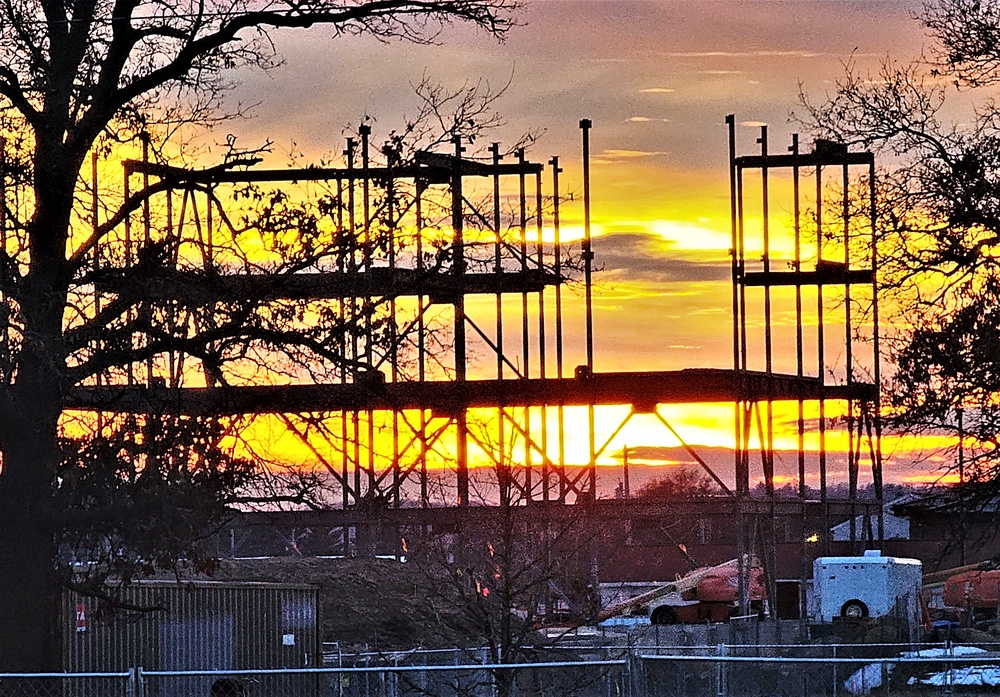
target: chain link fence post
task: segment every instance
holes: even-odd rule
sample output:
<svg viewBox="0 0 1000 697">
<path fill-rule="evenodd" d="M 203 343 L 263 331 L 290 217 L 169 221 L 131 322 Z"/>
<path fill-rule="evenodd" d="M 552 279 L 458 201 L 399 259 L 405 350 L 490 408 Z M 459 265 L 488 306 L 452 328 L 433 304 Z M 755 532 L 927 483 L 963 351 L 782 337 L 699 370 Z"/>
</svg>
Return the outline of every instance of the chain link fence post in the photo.
<svg viewBox="0 0 1000 697">
<path fill-rule="evenodd" d="M 128 677 L 126 683 L 126 697 L 145 697 L 145 689 L 144 680 L 141 667 L 131 667 L 128 672 Z"/>
</svg>

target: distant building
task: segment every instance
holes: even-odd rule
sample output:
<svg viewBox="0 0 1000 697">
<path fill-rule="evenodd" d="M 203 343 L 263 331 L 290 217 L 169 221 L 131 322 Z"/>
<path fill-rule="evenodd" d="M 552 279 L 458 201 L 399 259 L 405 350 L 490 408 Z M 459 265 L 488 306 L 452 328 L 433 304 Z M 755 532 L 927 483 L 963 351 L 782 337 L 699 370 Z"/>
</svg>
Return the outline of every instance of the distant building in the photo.
<svg viewBox="0 0 1000 697">
<path fill-rule="evenodd" d="M 910 522 L 908 518 L 895 515 L 892 508 L 897 502 L 902 503 L 903 499 L 898 499 L 894 502 L 885 504 L 883 511 L 883 540 L 910 540 Z M 878 524 L 877 516 L 872 513 L 855 516 L 853 520 L 854 540 L 863 535 L 869 538 L 876 536 L 871 532 L 877 530 Z M 852 520 L 847 520 L 831 527 L 830 532 L 831 539 L 836 542 L 844 542 L 852 540 Z M 906 501 L 913 500 L 914 496 L 906 496 Z"/>
</svg>

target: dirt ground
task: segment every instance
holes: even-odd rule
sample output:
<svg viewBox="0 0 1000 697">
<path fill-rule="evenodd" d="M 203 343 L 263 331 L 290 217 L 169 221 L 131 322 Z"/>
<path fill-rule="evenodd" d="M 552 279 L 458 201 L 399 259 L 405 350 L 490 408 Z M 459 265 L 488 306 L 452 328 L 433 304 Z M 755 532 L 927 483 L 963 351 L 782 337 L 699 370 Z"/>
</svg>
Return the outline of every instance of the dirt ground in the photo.
<svg viewBox="0 0 1000 697">
<path fill-rule="evenodd" d="M 343 648 L 382 650 L 420 646 L 427 648 L 481 645 L 482 638 L 477 636 L 466 604 L 462 602 L 450 579 L 442 573 L 433 573 L 414 564 L 379 558 L 334 559 L 290 557 L 261 559 L 221 560 L 211 579 L 314 584 L 321 588 L 323 637 L 325 642 L 339 642 Z"/>
</svg>

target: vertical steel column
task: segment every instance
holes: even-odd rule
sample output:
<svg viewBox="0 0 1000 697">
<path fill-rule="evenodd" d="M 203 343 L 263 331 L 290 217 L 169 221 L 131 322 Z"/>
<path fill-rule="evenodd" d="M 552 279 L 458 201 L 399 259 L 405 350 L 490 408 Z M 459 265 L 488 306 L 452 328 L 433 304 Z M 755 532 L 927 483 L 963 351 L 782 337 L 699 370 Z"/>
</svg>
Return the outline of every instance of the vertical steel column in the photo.
<svg viewBox="0 0 1000 697">
<path fill-rule="evenodd" d="M 819 415 L 818 429 L 819 433 L 819 460 L 820 496 L 823 513 L 824 530 L 823 539 L 824 554 L 830 554 L 830 536 L 829 532 L 830 512 L 828 499 L 825 404 L 824 393 L 826 373 L 825 364 L 824 303 L 823 285 L 820 280 L 816 285 L 817 303 L 817 367 L 821 393 L 818 405 Z M 814 146 L 817 156 L 815 179 L 816 187 L 816 258 L 817 272 L 822 267 L 823 257 L 823 201 L 822 166 L 819 149 Z"/>
<path fill-rule="evenodd" d="M 427 440 L 426 431 L 427 421 L 425 408 L 420 408 L 418 424 L 420 443 L 419 465 L 420 469 L 420 507 L 425 507 L 429 506 L 428 495 L 427 466 Z M 423 193 L 426 186 L 424 180 L 418 179 L 415 182 L 415 215 L 417 268 L 420 272 L 424 271 L 424 265 L 422 239 L 424 222 L 423 218 L 422 201 Z M 418 381 L 422 383 L 426 380 L 426 346 L 424 308 L 426 296 L 420 295 L 418 299 L 417 333 L 418 351 L 417 361 Z"/>
<path fill-rule="evenodd" d="M 740 351 L 738 371 L 748 371 L 746 286 L 744 281 L 746 260 L 745 245 L 745 226 L 743 186 L 743 169 L 737 165 L 736 178 L 737 200 L 737 253 L 739 261 L 740 282 L 738 287 L 739 297 L 738 325 Z M 740 416 L 742 433 L 742 440 L 738 449 L 739 461 L 736 474 L 737 494 L 741 492 L 744 496 L 749 494 L 749 444 L 752 413 L 752 404 L 748 395 L 744 395 L 738 404 L 741 410 Z"/>
<path fill-rule="evenodd" d="M 386 142 L 383 151 L 386 162 L 387 173 L 386 186 L 386 225 L 389 238 L 387 242 L 387 260 L 390 271 L 394 271 L 396 267 L 396 247 L 397 223 L 395 219 L 395 176 L 393 171 L 397 163 L 396 151 L 390 142 Z M 400 504 L 400 489 L 402 481 L 400 470 L 400 444 L 399 440 L 400 414 L 397 409 L 392 409 L 392 505 L 397 509 Z M 390 378 L 393 383 L 399 382 L 399 354 L 397 324 L 397 304 L 395 294 L 389 300 L 390 321 L 389 325 L 390 339 Z"/>
<path fill-rule="evenodd" d="M 453 260 L 452 273 L 460 278 L 465 274 L 463 195 L 461 163 L 461 156 L 465 149 L 462 145 L 461 137 L 457 135 L 453 138 L 454 154 L 451 188 L 451 208 L 453 232 Z M 456 416 L 456 454 L 458 497 L 458 505 L 469 506 L 468 438 L 467 413 L 463 404 L 458 406 Z M 464 289 L 460 287 L 455 301 L 454 312 L 455 368 L 455 378 L 457 382 L 464 382 L 467 377 L 467 370 Z"/>
<path fill-rule="evenodd" d="M 492 223 L 494 231 L 494 273 L 499 277 L 503 272 L 503 261 L 502 257 L 503 243 L 501 212 L 501 187 L 500 176 L 498 168 L 502 159 L 499 143 L 493 142 L 490 148 L 494 168 L 493 179 L 493 219 Z M 502 291 L 498 287 L 495 297 L 496 325 L 495 329 L 496 341 L 496 378 L 501 381 L 504 377 L 504 336 Z M 506 456 L 506 408 L 501 404 L 497 409 L 497 463 L 501 463 Z"/>
<path fill-rule="evenodd" d="M 771 269 L 770 264 L 769 188 L 769 175 L 766 159 L 768 155 L 768 147 L 767 126 L 762 124 L 758 141 L 761 147 L 761 153 L 764 163 L 761 168 L 763 244 L 763 270 L 767 279 L 764 285 L 765 343 L 765 371 L 768 375 L 773 374 L 772 315 L 771 288 L 769 274 Z M 769 397 L 765 403 L 766 433 L 766 442 L 762 444 L 764 477 L 767 496 L 774 497 L 773 402 Z"/>
<path fill-rule="evenodd" d="M 730 114 L 725 117 L 728 133 L 731 225 L 731 246 L 729 251 L 731 259 L 733 342 L 733 369 L 738 372 L 741 368 L 740 355 L 741 355 L 739 290 L 742 280 L 742 259 L 739 254 L 738 221 L 738 208 L 741 204 L 737 198 L 737 176 L 736 153 L 735 114 Z M 737 482 L 737 492 L 740 491 L 740 475 L 742 459 L 741 453 L 742 443 L 742 408 L 741 403 L 738 398 L 734 404 L 734 429 L 735 433 L 734 456 L 734 470 Z"/>
<path fill-rule="evenodd" d="M 623 448 L 623 495 L 625 500 L 630 500 L 630 483 L 629 460 L 629 449 L 626 444 Z"/>
<path fill-rule="evenodd" d="M 371 127 L 365 123 L 358 127 L 361 138 L 362 175 L 363 252 L 362 259 L 364 273 L 371 269 L 372 257 L 370 185 L 370 141 Z M 374 409 L 368 408 L 365 413 L 367 429 L 367 468 L 368 487 L 366 495 L 375 496 L 377 492 L 377 481 L 375 473 L 375 446 Z M 362 301 L 365 330 L 365 363 L 369 374 L 365 377 L 371 380 L 374 367 L 374 342 L 372 326 L 374 311 L 373 302 L 369 296 Z"/>
<path fill-rule="evenodd" d="M 872 301 L 873 311 L 873 374 L 875 386 L 875 396 L 873 406 L 873 416 L 875 432 L 875 443 L 872 464 L 873 487 L 878 508 L 878 541 L 884 540 L 884 526 L 882 454 L 881 445 L 882 434 L 881 411 L 881 378 L 878 285 L 878 253 L 876 180 L 874 156 L 869 163 L 869 201 L 871 236 Z"/>
<path fill-rule="evenodd" d="M 804 522 L 806 518 L 806 485 L 804 400 L 800 398 L 797 401 L 797 442 L 798 490 L 801 508 L 799 520 L 801 527 L 797 532 L 800 556 L 800 579 L 798 599 L 800 626 L 807 627 L 807 603 L 806 584 L 809 574 L 809 563 L 806 545 L 806 532 Z M 794 273 L 801 273 L 802 268 L 801 201 L 801 190 L 799 158 L 799 136 L 796 132 L 792 137 L 792 143 L 789 149 L 793 157 L 793 195 Z M 804 338 L 802 288 L 800 283 L 795 285 L 796 345 L 796 376 L 804 377 Z"/>
<path fill-rule="evenodd" d="M 773 402 L 768 393 L 765 405 L 766 428 L 762 429 L 765 434 L 765 442 L 762 446 L 765 483 L 765 490 L 768 497 L 769 539 L 768 549 L 762 555 L 767 577 L 767 590 L 771 616 L 776 619 L 777 606 L 776 569 L 777 565 L 776 554 L 777 545 L 776 528 L 777 515 L 774 494 L 774 445 L 773 422 Z M 771 244 L 770 237 L 769 202 L 769 173 L 767 164 L 768 148 L 768 129 L 766 125 L 761 125 L 759 141 L 763 163 L 761 169 L 763 231 L 763 270 L 767 280 L 764 286 L 765 334 L 765 372 L 770 376 L 773 372 L 772 315 L 771 288 L 769 274 L 771 270 L 770 257 Z M 780 623 L 777 627 L 780 641 Z M 761 417 L 758 409 L 758 423 Z M 761 531 L 762 539 L 765 531 Z"/>
<path fill-rule="evenodd" d="M 733 350 L 734 372 L 746 371 L 745 348 L 745 329 L 743 318 L 745 307 L 745 292 L 743 284 L 744 262 L 743 246 L 742 181 L 741 171 L 737 164 L 736 151 L 735 114 L 728 114 L 725 119 L 728 129 L 730 182 L 732 286 L 733 324 Z M 739 605 L 744 608 L 749 607 L 749 586 L 747 574 L 747 554 L 744 500 L 747 492 L 743 483 L 744 479 L 745 460 L 743 454 L 746 427 L 744 423 L 744 406 L 741 395 L 736 399 L 734 408 L 736 501 L 737 571 Z"/>
<path fill-rule="evenodd" d="M 801 201 L 799 151 L 799 134 L 792 134 L 792 143 L 789 149 L 793 156 L 793 166 L 792 170 L 793 184 L 794 272 L 801 273 L 802 260 L 801 231 Z M 805 437 L 804 400 L 800 398 L 797 402 L 797 439 L 798 487 L 800 500 L 806 497 Z M 795 284 L 796 349 L 796 376 L 804 377 L 804 339 L 802 289 L 801 284 Z"/>
<path fill-rule="evenodd" d="M 583 254 L 585 265 L 585 298 L 587 370 L 588 378 L 594 372 L 592 276 L 594 255 L 592 249 L 590 178 L 590 132 L 593 122 L 589 119 L 582 119 L 579 123 L 582 134 L 582 150 L 584 209 L 584 229 Z M 588 407 L 589 461 L 588 466 L 590 497 L 596 499 L 596 442 L 594 405 L 590 403 Z"/>
<path fill-rule="evenodd" d="M 555 324 L 556 372 L 558 378 L 564 378 L 563 331 L 561 259 L 560 216 L 559 209 L 560 203 L 559 174 L 563 171 L 559 164 L 559 158 L 555 156 L 550 159 L 553 178 L 553 202 L 554 270 L 557 282 L 555 289 Z M 557 496 L 560 503 L 565 502 L 565 414 L 563 405 L 559 405 L 557 409 L 558 449 L 558 487 Z M 543 500 L 549 501 L 549 479 L 547 475 L 543 477 Z"/>
<path fill-rule="evenodd" d="M 4 254 L 8 254 L 7 243 L 7 151 L 6 153 L 7 139 L 0 135 L 0 249 Z M 97 155 L 95 150 L 92 154 L 92 180 L 93 228 L 96 233 L 97 227 L 97 194 L 96 161 Z M 2 324 L 2 334 L 0 334 L 0 342 L 6 349 L 10 343 L 10 307 L 5 303 L 5 307 Z M 94 269 L 96 273 L 98 269 L 97 265 L 98 253 L 97 246 L 95 243 L 94 254 L 95 264 Z M 95 284 L 95 303 L 99 309 L 98 291 Z M 6 374 L 5 378 L 10 382 L 11 376 Z M 99 373 L 97 385 L 100 386 Z M 98 412 L 98 421 L 100 421 L 100 412 Z"/>
<path fill-rule="evenodd" d="M 148 166 L 149 162 L 149 149 L 150 139 L 148 134 L 145 131 L 140 134 L 140 138 L 142 146 L 142 161 L 144 166 L 142 178 L 144 191 L 148 190 L 149 182 Z M 144 241 L 147 245 L 149 241 L 151 223 L 150 216 L 150 204 L 148 196 L 144 196 L 142 211 L 143 221 Z"/>
<path fill-rule="evenodd" d="M 535 197 L 536 201 L 537 266 L 539 273 L 544 273 L 543 218 L 543 193 L 542 170 L 535 175 L 536 187 Z M 545 292 L 544 283 L 538 292 L 538 311 L 539 377 L 543 380 L 547 378 L 546 353 Z M 543 480 L 547 475 L 547 464 L 549 456 L 547 409 L 544 404 L 540 407 L 541 429 L 541 447 L 542 455 L 541 460 L 542 474 Z M 526 490 L 529 501 L 533 499 L 529 468 Z"/>
<path fill-rule="evenodd" d="M 354 138 L 348 138 L 345 154 L 348 173 L 348 213 L 349 239 L 349 270 L 352 274 L 358 272 L 357 245 L 356 203 L 354 170 L 357 142 Z M 354 473 L 354 504 L 359 505 L 361 497 L 361 486 L 360 413 L 356 410 L 351 410 L 351 426 L 353 440 L 352 449 Z M 359 338 L 357 325 L 359 320 L 358 302 L 357 298 L 351 298 L 351 334 L 352 362 L 357 366 L 359 351 Z M 352 382 L 357 382 L 356 367 L 352 375 Z"/>
<path fill-rule="evenodd" d="M 527 196 L 525 167 L 526 161 L 524 148 L 519 148 L 517 152 L 519 168 L 519 218 L 520 268 L 522 272 L 526 274 L 528 267 L 527 223 Z M 523 374 L 524 379 L 530 378 L 530 343 L 529 300 L 527 292 L 522 292 L 521 315 L 521 323 Z M 526 405 L 523 409 L 524 466 L 526 482 L 530 482 L 532 465 L 531 408 Z"/>
<path fill-rule="evenodd" d="M 124 255 L 124 265 L 127 270 L 130 267 L 132 258 L 131 241 L 131 214 L 126 214 L 123 221 L 125 254 Z M 128 201 L 131 196 L 131 190 L 129 164 L 124 162 L 125 170 L 123 188 L 123 200 Z M 132 387 L 135 383 L 135 373 L 133 364 L 130 360 L 127 367 L 127 384 Z"/>
<path fill-rule="evenodd" d="M 99 204 L 98 153 L 94 149 L 91 154 L 91 199 L 92 233 L 95 237 L 93 248 L 93 263 L 92 268 L 95 275 L 99 275 L 101 267 L 100 258 L 100 243 L 96 237 L 99 227 Z M 6 139 L 0 139 L 0 185 L 0 249 L 7 253 L 6 200 Z M 102 304 L 100 291 L 97 284 L 94 284 L 94 309 L 95 317 L 100 315 Z M 104 424 L 104 412 L 98 411 L 96 415 L 96 431 L 99 438 L 103 434 Z M 9 324 L 5 321 L 3 333 L 3 344 L 7 344 L 9 340 Z M 96 372 L 95 377 L 95 384 L 99 389 L 103 382 L 101 372 Z M 100 339 L 96 339 L 99 347 Z"/>
<path fill-rule="evenodd" d="M 348 468 L 349 454 L 348 411 L 340 410 L 341 438 L 341 470 L 342 506 L 345 510 L 349 504 L 349 473 Z M 343 238 L 344 232 L 344 211 L 345 207 L 344 192 L 344 181 L 341 177 L 337 179 L 337 234 L 339 238 Z M 342 324 L 346 325 L 348 318 L 347 311 L 348 299 L 340 299 L 339 304 L 339 317 Z M 340 251 L 337 256 L 337 268 L 340 273 L 345 273 L 347 269 L 346 251 Z M 342 332 L 338 343 L 342 356 L 347 357 L 348 353 L 348 344 Z M 348 549 L 348 527 L 342 527 L 343 540 L 343 548 L 346 556 Z M 341 382 L 347 382 L 346 370 L 341 369 Z M 348 151 L 344 151 L 345 157 Z"/>
<path fill-rule="evenodd" d="M 170 351 L 168 355 L 168 387 L 180 387 L 183 375 L 183 357 L 178 351 Z M 169 236 L 174 236 L 173 190 L 169 188 L 165 191 L 166 205 L 166 229 Z M 178 264 L 180 255 L 180 246 L 178 239 L 174 244 L 170 263 L 176 268 Z M 178 328 L 177 314 L 173 314 L 174 329 Z"/>
<path fill-rule="evenodd" d="M 7 254 L 7 148 L 7 139 L 0 135 L 0 250 Z M 93 228 L 96 232 L 97 226 L 97 179 L 96 175 L 97 167 L 97 154 L 95 150 L 92 154 L 92 185 Z M 8 329 L 5 329 L 5 336 Z"/>
<path fill-rule="evenodd" d="M 733 370 L 738 371 L 747 367 L 740 362 L 742 343 L 740 329 L 741 306 L 740 299 L 743 280 L 742 213 L 742 203 L 741 192 L 737 186 L 736 145 L 736 114 L 729 114 L 725 117 L 729 138 L 729 198 L 730 242 L 729 255 L 731 260 L 733 316 Z M 741 399 L 737 398 L 733 406 L 733 428 L 735 435 L 735 443 L 733 447 L 734 461 L 734 470 L 737 494 L 742 494 L 743 440 L 743 405 Z"/>
<path fill-rule="evenodd" d="M 852 297 L 850 281 L 846 279 L 844 287 L 845 348 L 847 400 L 848 464 L 850 512 L 850 541 L 857 541 L 857 503 L 860 449 L 855 454 L 855 434 L 854 401 L 852 395 L 852 389 L 854 385 L 852 320 L 851 301 Z M 845 272 L 850 271 L 852 258 L 850 239 L 850 229 L 849 166 L 845 159 L 842 169 L 842 233 L 844 249 L 844 262 Z M 857 438 L 860 442 L 860 431 Z"/>
<path fill-rule="evenodd" d="M 141 135 L 143 171 L 142 180 L 143 192 L 148 191 L 149 187 L 149 149 L 150 139 L 148 134 L 144 131 Z M 143 240 L 144 245 L 149 245 L 151 241 L 151 217 L 149 196 L 145 194 L 142 209 Z M 146 376 L 146 386 L 151 387 L 153 383 L 154 363 L 151 355 L 146 358 L 145 364 Z M 144 301 L 145 331 L 149 332 L 152 327 L 152 304 Z M 209 217 L 211 212 L 211 197 L 207 202 Z M 148 345 L 150 338 L 147 334 L 146 341 Z M 147 421 L 152 417 L 146 417 Z"/>
</svg>

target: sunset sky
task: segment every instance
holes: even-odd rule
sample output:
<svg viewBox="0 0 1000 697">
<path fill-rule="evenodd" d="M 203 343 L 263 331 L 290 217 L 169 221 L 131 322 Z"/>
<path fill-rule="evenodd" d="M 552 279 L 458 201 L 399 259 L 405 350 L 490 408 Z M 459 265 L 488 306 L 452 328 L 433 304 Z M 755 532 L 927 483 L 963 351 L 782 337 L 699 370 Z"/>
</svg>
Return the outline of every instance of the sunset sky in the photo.
<svg viewBox="0 0 1000 697">
<path fill-rule="evenodd" d="M 275 142 L 275 167 L 285 151 L 300 150 L 313 157 L 343 149 L 343 137 L 367 114 L 375 119 L 374 130 L 385 134 L 417 110 L 412 87 L 425 76 L 454 88 L 484 79 L 497 88 L 512 80 L 498 107 L 508 124 L 488 140 L 510 142 L 526 131 L 542 131 L 528 158 L 540 162 L 560 154 L 567 191 L 580 191 L 579 118 L 593 119 L 593 193 L 598 275 L 595 307 L 597 371 L 659 370 L 689 367 L 731 367 L 731 314 L 729 304 L 729 201 L 725 115 L 736 114 L 740 154 L 754 152 L 760 124 L 769 124 L 772 152 L 783 151 L 797 126 L 789 121 L 797 106 L 799 88 L 820 99 L 849 61 L 874 68 L 886 55 L 904 62 L 918 56 L 929 42 L 912 16 L 921 6 L 918 0 L 527 0 L 519 26 L 503 44 L 462 25 L 445 30 L 436 46 L 382 43 L 363 37 L 330 38 L 323 28 L 278 37 L 286 65 L 270 75 L 241 74 L 233 102 L 258 103 L 253 120 L 227 125 L 248 146 L 269 138 Z M 699 410 L 663 409 L 691 443 L 723 447 L 732 442 L 731 406 Z M 638 446 L 677 445 L 658 425 L 648 424 L 623 435 L 622 445 Z M 887 479 L 904 479 L 927 472 L 928 464 L 913 466 L 907 453 L 886 462 Z M 563 210 L 568 227 L 578 223 L 583 211 L 577 203 Z M 888 454 L 911 448 L 889 440 Z"/>
</svg>

